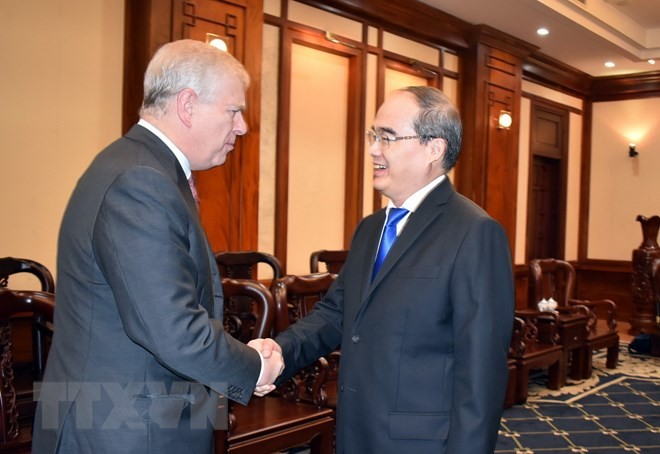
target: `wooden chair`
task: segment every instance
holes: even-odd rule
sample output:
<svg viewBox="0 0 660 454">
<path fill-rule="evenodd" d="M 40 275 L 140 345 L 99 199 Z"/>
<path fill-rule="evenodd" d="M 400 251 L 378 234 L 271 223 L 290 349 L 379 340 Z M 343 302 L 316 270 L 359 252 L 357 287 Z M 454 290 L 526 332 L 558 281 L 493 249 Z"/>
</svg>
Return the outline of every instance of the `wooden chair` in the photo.
<svg viewBox="0 0 660 454">
<path fill-rule="evenodd" d="M 215 453 L 272 453 L 308 444 L 311 454 L 332 454 L 334 425 L 333 410 L 324 407 L 325 399 L 323 388 L 328 366 L 326 361 L 322 359 L 310 368 L 300 372 L 297 376 L 283 384 L 278 391 L 264 397 L 253 397 L 247 406 L 230 404 L 229 425 L 228 430 L 217 430 L 215 435 Z M 251 299 L 255 310 L 255 323 L 250 331 L 253 338 L 263 337 L 271 332 L 275 306 L 271 293 L 264 284 L 251 280 L 225 278 L 222 282 L 224 295 L 230 298 L 239 297 Z M 229 333 L 238 334 L 245 333 L 245 329 L 237 328 L 232 320 L 225 325 Z M 302 399 L 297 393 L 302 391 L 310 394 L 309 399 Z M 235 316 L 230 309 L 225 309 L 225 317 Z M 301 381 L 305 383 L 305 387 L 300 386 Z"/>
<path fill-rule="evenodd" d="M 331 273 L 338 274 L 340 271 L 348 255 L 348 250 L 319 250 L 311 253 L 310 258 L 310 273 L 320 273 L 319 264 L 320 262 L 325 263 L 326 271 Z"/>
<path fill-rule="evenodd" d="M 517 378 L 517 371 L 516 360 L 509 356 L 507 363 L 508 367 L 508 379 L 507 386 L 503 408 L 509 408 L 513 406 L 516 400 Z M 514 335 L 515 333 L 515 322 L 514 324 Z"/>
<path fill-rule="evenodd" d="M 283 269 L 279 260 L 273 255 L 268 253 L 255 251 L 227 251 L 225 252 L 219 252 L 215 254 L 215 259 L 221 274 L 222 278 L 249 279 L 257 279 L 257 266 L 261 263 L 267 265 L 270 269 L 272 273 L 272 281 L 283 276 Z"/>
<path fill-rule="evenodd" d="M 50 343 L 45 339 L 52 337 L 52 325 L 55 299 L 53 294 L 36 291 L 14 291 L 4 288 L 0 288 L 0 452 L 30 453 L 32 423 L 36 406 L 32 394 L 33 380 L 42 380 L 47 354 L 47 347 Z M 26 383 L 18 384 L 19 380 L 24 377 L 17 376 L 13 366 L 11 325 L 9 319 L 18 313 L 23 314 L 28 313 L 32 314 L 34 329 L 40 333 L 36 338 L 40 340 L 41 356 L 34 359 L 33 374 Z M 29 390 L 29 400 L 21 396 L 18 390 L 21 385 Z"/>
<path fill-rule="evenodd" d="M 43 371 L 47 349 L 45 342 L 50 339 L 50 335 L 44 338 L 42 330 L 38 329 L 32 317 L 15 314 L 11 320 L 11 330 L 13 338 L 13 369 L 15 375 L 17 398 L 20 403 L 19 408 L 28 405 L 27 413 L 33 413 L 32 384 L 32 379 L 40 379 Z M 14 284 L 11 278 L 21 274 L 29 274 L 37 278 L 42 292 L 54 294 L 55 286 L 51 272 L 41 263 L 26 258 L 4 257 L 0 259 L 0 288 L 9 288 L 15 290 L 28 290 L 19 288 Z"/>
<path fill-rule="evenodd" d="M 22 258 L 4 257 L 0 259 L 0 287 L 8 287 L 10 276 L 21 273 L 28 273 L 33 275 L 39 280 L 41 287 L 41 291 L 50 293 L 54 293 L 55 289 L 54 281 L 51 273 L 45 266 L 35 261 Z"/>
<path fill-rule="evenodd" d="M 276 305 L 275 328 L 275 333 L 279 333 L 285 330 L 288 326 L 309 313 L 315 304 L 322 299 L 336 278 L 336 274 L 325 272 L 323 273 L 314 273 L 306 275 L 287 275 L 279 279 L 274 283 L 273 290 L 273 294 Z"/>
<path fill-rule="evenodd" d="M 587 318 L 586 326 L 587 330 L 583 345 L 578 353 L 571 376 L 575 378 L 590 378 L 592 371 L 592 358 L 594 350 L 607 349 L 606 367 L 612 369 L 616 368 L 618 360 L 619 348 L 619 338 L 616 319 L 617 308 L 615 303 L 609 299 L 597 300 L 579 300 L 574 298 L 575 270 L 569 262 L 555 259 L 535 259 L 530 261 L 529 267 L 533 286 L 533 300 L 534 304 L 542 299 L 552 297 L 557 301 L 558 307 L 566 311 L 576 310 Z M 576 333 L 565 337 L 573 338 L 580 333 Z"/>
<path fill-rule="evenodd" d="M 276 306 L 275 327 L 275 333 L 281 332 L 311 311 L 314 305 L 322 299 L 336 278 L 336 274 L 326 272 L 306 275 L 287 275 L 276 281 L 274 287 L 274 297 Z M 326 382 L 325 390 L 327 397 L 327 406 L 336 410 L 337 398 L 338 372 L 340 357 L 340 351 L 338 350 L 326 356 L 329 367 Z"/>
<path fill-rule="evenodd" d="M 269 336 L 275 318 L 275 307 L 269 291 L 260 282 L 248 279 L 240 279 L 222 278 L 223 293 L 225 298 L 223 323 L 226 332 L 245 343 L 253 339 L 262 338 Z M 244 327 L 247 320 L 241 317 L 242 313 L 232 304 L 239 296 L 249 300 L 252 316 L 247 319 L 248 327 Z"/>
<path fill-rule="evenodd" d="M 555 313 L 524 310 L 515 312 L 514 327 L 509 353 L 509 358 L 515 360 L 516 370 L 516 382 L 515 403 L 523 403 L 527 400 L 528 392 L 529 374 L 530 370 L 548 368 L 548 389 L 557 389 L 561 388 L 561 378 L 565 373 L 565 365 L 563 358 L 562 346 L 558 343 L 559 337 L 557 333 L 558 325 L 558 317 Z M 550 335 L 546 340 L 540 335 L 539 324 L 547 325 L 546 333 Z"/>
<path fill-rule="evenodd" d="M 257 280 L 257 269 L 259 264 L 264 264 L 268 266 L 272 274 L 270 284 L 283 275 L 282 265 L 277 258 L 269 253 L 254 251 L 227 251 L 215 253 L 215 259 L 217 264 L 222 278 L 239 279 L 248 279 Z M 238 296 L 232 298 L 232 303 L 239 319 L 244 321 L 244 327 L 251 326 L 254 322 L 254 316 L 250 303 L 251 299 Z M 243 338 L 249 337 L 249 333 L 243 333 L 238 337 Z M 263 282 L 268 280 L 260 279 Z"/>
</svg>

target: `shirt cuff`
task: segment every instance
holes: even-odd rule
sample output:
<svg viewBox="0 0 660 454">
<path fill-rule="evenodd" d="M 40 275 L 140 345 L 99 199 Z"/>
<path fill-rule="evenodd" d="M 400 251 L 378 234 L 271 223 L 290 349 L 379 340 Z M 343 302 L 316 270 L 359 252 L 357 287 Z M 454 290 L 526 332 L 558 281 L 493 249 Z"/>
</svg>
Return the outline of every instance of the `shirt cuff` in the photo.
<svg viewBox="0 0 660 454">
<path fill-rule="evenodd" d="M 258 355 L 259 354 L 261 362 L 261 368 L 259 376 L 257 382 L 258 383 L 260 382 L 262 377 L 264 373 L 265 360 L 263 356 L 260 351 L 257 351 Z"/>
</svg>

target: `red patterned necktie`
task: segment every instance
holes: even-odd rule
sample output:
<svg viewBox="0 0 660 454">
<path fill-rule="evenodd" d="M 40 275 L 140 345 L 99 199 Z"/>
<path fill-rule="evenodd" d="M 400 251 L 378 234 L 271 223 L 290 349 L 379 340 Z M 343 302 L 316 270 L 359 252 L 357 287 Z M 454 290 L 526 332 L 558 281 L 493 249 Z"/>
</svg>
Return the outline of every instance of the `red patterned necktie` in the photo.
<svg viewBox="0 0 660 454">
<path fill-rule="evenodd" d="M 196 204 L 198 208 L 199 206 L 199 200 L 197 191 L 194 179 L 194 177 L 191 173 L 191 175 L 188 179 L 188 183 L 192 194 Z"/>
</svg>

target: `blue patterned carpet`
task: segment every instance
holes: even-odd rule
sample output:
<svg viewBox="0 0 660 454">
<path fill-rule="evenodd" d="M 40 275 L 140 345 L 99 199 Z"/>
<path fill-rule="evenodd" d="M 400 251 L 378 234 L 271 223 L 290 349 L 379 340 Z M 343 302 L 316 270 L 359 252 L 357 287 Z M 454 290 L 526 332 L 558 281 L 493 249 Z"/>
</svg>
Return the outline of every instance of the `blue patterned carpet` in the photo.
<svg viewBox="0 0 660 454">
<path fill-rule="evenodd" d="M 545 377 L 541 374 L 531 380 L 530 387 L 530 396 L 526 405 L 517 405 L 504 411 L 496 450 L 497 454 L 577 453 L 660 453 L 660 359 L 647 356 L 629 355 L 626 345 L 622 345 L 619 364 L 616 370 L 609 370 L 604 367 L 604 352 L 593 357 L 594 373 L 590 379 L 569 383 L 560 390 L 553 391 L 545 389 Z"/>
</svg>

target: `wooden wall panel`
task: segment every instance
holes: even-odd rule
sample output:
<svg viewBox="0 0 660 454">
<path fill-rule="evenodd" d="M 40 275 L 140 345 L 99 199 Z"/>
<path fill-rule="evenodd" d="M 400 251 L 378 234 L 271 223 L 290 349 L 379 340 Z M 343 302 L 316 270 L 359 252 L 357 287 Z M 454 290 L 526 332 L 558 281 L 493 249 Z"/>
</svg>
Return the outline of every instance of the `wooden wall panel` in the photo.
<svg viewBox="0 0 660 454">
<path fill-rule="evenodd" d="M 226 38 L 230 52 L 243 63 L 251 77 L 251 84 L 248 91 L 246 119 L 249 130 L 247 135 L 237 140 L 237 145 L 223 166 L 203 172 L 195 172 L 200 199 L 200 215 L 213 249 L 217 251 L 226 250 L 249 250 L 257 248 L 258 228 L 259 141 L 261 61 L 263 18 L 263 2 L 259 0 L 126 0 L 126 15 L 123 126 L 126 132 L 137 120 L 143 92 L 142 83 L 144 72 L 153 53 L 165 43 L 184 38 L 206 41 L 208 32 Z"/>
<path fill-rule="evenodd" d="M 172 40 L 172 0 L 125 0 L 125 9 L 124 74 L 122 129 L 123 133 L 127 132 L 139 119 L 138 115 L 143 96 L 143 77 L 150 58 L 160 46 Z"/>
<path fill-rule="evenodd" d="M 629 321 L 634 309 L 632 298 L 632 270 L 630 265 L 622 262 L 619 266 L 615 267 L 607 266 L 606 267 L 590 265 L 576 266 L 577 278 L 577 292 L 578 298 L 591 300 L 600 299 L 611 299 L 617 304 L 617 321 Z"/>
<path fill-rule="evenodd" d="M 515 306 L 516 310 L 525 309 L 529 307 L 528 299 L 529 291 L 529 274 L 527 265 L 516 265 L 514 269 L 515 289 Z"/>
<path fill-rule="evenodd" d="M 461 107 L 464 125 L 464 142 L 456 170 L 457 189 L 483 207 L 490 215 L 501 223 L 508 235 L 512 255 L 514 251 L 516 229 L 518 154 L 522 63 L 522 59 L 511 51 L 511 41 L 507 42 L 506 51 L 484 43 L 492 43 L 494 39 L 492 30 L 483 30 L 484 35 L 477 35 L 474 52 L 467 56 L 462 94 L 464 103 Z M 500 129 L 497 120 L 502 109 L 511 112 L 513 119 L 510 129 Z"/>
</svg>

